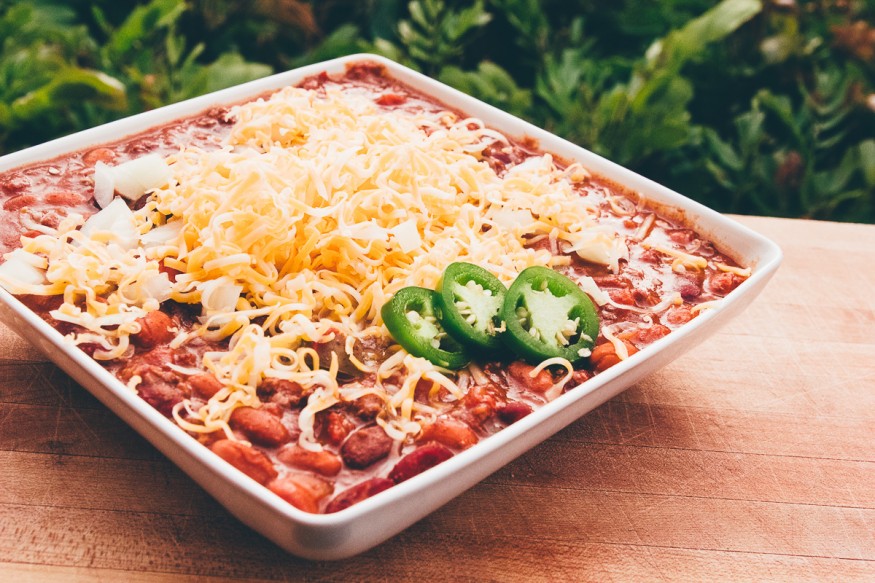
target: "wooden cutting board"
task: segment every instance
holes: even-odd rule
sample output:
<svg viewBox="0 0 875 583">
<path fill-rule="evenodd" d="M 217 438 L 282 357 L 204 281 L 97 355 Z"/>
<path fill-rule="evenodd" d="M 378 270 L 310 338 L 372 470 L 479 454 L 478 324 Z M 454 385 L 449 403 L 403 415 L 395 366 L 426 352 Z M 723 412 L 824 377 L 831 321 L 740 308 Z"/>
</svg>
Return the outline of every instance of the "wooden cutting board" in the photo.
<svg viewBox="0 0 875 583">
<path fill-rule="evenodd" d="M 242 525 L 93 398 L 6 329 L 0 333 L 0 581 L 155 581 L 187 579 L 483 581 L 698 580 L 875 581 L 875 226 L 745 217 L 739 220 L 780 243 L 786 261 L 762 296 L 740 317 L 692 352 L 610 401 L 411 528 L 369 552 L 343 562 L 317 563 L 294 558 Z"/>
</svg>

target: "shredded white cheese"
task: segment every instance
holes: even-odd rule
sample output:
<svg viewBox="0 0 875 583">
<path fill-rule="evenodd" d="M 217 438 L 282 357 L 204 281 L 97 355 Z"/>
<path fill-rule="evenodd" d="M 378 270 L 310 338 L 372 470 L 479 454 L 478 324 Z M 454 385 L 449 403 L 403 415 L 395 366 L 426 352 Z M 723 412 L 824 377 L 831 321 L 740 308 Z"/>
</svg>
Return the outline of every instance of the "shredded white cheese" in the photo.
<svg viewBox="0 0 875 583">
<path fill-rule="evenodd" d="M 144 207 L 131 213 L 118 198 L 86 224 L 72 216 L 55 231 L 26 239 L 12 266 L 0 272 L 0 283 L 12 292 L 64 296 L 65 303 L 52 316 L 84 327 L 88 332 L 72 335 L 73 342 L 98 342 L 97 358 L 115 359 L 130 350 L 129 336 L 138 330 L 135 321 L 168 299 L 201 306 L 201 317 L 193 333 L 180 333 L 172 343 L 178 347 L 196 335 L 215 340 L 230 339 L 228 351 L 207 353 L 202 363 L 225 387 L 200 408 L 186 402 L 172 410 L 176 422 L 188 431 L 231 433 L 226 421 L 235 407 L 258 405 L 257 384 L 267 376 L 299 382 L 311 394 L 300 416 L 301 446 L 316 450 L 315 415 L 340 400 L 336 362 L 327 371 L 310 345 L 341 333 L 347 340 L 369 334 L 385 335 L 379 309 L 399 288 L 412 285 L 434 288 L 447 263 L 463 260 L 483 266 L 507 283 L 530 265 L 558 266 L 569 260 L 526 245 L 547 236 L 552 246 L 615 269 L 629 253 L 623 237 L 596 222 L 598 212 L 574 187 L 589 174 L 577 165 L 561 170 L 549 154 L 533 156 L 499 176 L 482 157 L 484 147 L 507 139 L 472 119 L 458 121 L 452 113 L 411 113 L 381 108 L 361 93 L 285 88 L 270 97 L 233 108 L 234 125 L 224 146 L 211 152 L 190 146 L 158 163 L 129 164 L 126 168 L 164 167 L 159 180 L 136 187 L 153 189 Z M 462 390 L 433 365 L 399 350 L 380 364 L 352 361 L 361 371 L 377 371 L 374 391 L 386 401 L 388 415 L 378 421 L 397 440 L 417 431 L 429 411 L 412 399 L 417 380 L 432 380 L 459 398 Z M 181 272 L 173 282 L 159 272 L 161 265 Z M 112 175 L 116 191 L 122 178 Z"/>
</svg>

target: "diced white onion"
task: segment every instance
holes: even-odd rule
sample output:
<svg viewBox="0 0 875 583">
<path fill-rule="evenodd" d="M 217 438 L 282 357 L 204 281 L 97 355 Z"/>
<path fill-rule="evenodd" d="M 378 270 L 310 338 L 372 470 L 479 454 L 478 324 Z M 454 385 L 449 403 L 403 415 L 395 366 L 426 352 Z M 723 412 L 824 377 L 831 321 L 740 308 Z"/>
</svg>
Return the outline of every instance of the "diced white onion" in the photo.
<svg viewBox="0 0 875 583">
<path fill-rule="evenodd" d="M 201 292 L 201 300 L 204 316 L 234 312 L 237 301 L 242 291 L 242 286 L 234 283 L 233 280 L 227 277 L 222 277 L 205 282 L 200 286 Z"/>
<path fill-rule="evenodd" d="M 2 284 L 13 293 L 17 293 L 12 289 L 16 284 L 41 285 L 46 283 L 45 271 L 33 265 L 33 262 L 27 257 L 29 254 L 20 249 L 17 249 L 6 255 L 6 261 L 0 267 L 0 284 Z"/>
<path fill-rule="evenodd" d="M 149 248 L 157 246 L 169 244 L 175 241 L 178 237 L 182 230 L 183 221 L 177 220 L 165 224 L 152 229 L 140 237 L 140 241 L 144 248 Z"/>
<path fill-rule="evenodd" d="M 417 224 L 416 219 L 409 219 L 390 229 L 390 232 L 395 238 L 404 253 L 409 253 L 422 245 L 422 241 Z"/>
<path fill-rule="evenodd" d="M 114 174 L 111 167 L 102 162 L 97 162 L 93 178 L 94 180 L 94 197 L 95 201 L 101 209 L 105 208 L 111 203 L 114 196 L 115 186 Z"/>
<path fill-rule="evenodd" d="M 139 237 L 134 225 L 132 212 L 123 199 L 116 198 L 102 210 L 88 218 L 81 228 L 81 232 L 85 235 L 93 238 L 95 234 L 102 232 L 111 232 L 114 236 L 113 241 L 124 249 L 132 249 L 136 247 Z"/>
<path fill-rule="evenodd" d="M 113 190 L 129 200 L 135 200 L 141 197 L 149 191 L 167 184 L 172 178 L 171 170 L 164 159 L 159 155 L 153 153 L 121 164 L 113 167 L 98 164 L 95 169 L 95 198 L 97 198 L 98 178 L 98 167 L 101 171 L 101 182 L 111 180 Z M 106 186 L 102 185 L 101 197 L 105 197 Z M 105 173 L 109 173 L 109 178 L 104 177 Z"/>
</svg>

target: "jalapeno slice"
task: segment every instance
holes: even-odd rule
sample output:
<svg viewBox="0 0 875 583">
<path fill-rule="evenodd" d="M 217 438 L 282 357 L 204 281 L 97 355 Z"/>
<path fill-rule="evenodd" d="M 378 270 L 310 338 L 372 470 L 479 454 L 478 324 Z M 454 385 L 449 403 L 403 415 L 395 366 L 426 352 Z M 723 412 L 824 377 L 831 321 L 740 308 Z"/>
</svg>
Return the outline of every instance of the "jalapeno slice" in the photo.
<svg viewBox="0 0 875 583">
<path fill-rule="evenodd" d="M 596 308 L 586 293 L 581 290 L 577 284 L 565 276 L 546 267 L 534 266 L 523 270 L 509 288 L 501 312 L 507 330 L 501 337 L 507 345 L 520 356 L 532 363 L 537 363 L 552 357 L 562 357 L 573 363 L 588 357 L 598 335 L 599 323 Z"/>
<path fill-rule="evenodd" d="M 478 265 L 462 262 L 454 262 L 447 267 L 438 286 L 436 298 L 437 315 L 442 325 L 448 334 L 471 350 L 481 352 L 498 350 L 502 345 L 499 336 L 503 328 L 500 312 L 507 291 L 504 285 L 491 273 Z"/>
<path fill-rule="evenodd" d="M 413 355 L 424 358 L 437 365 L 448 369 L 457 370 L 467 365 L 471 361 L 462 346 L 446 333 L 435 315 L 435 291 L 419 287 L 405 287 L 400 290 L 382 307 L 381 312 L 384 323 L 395 341 Z"/>
</svg>

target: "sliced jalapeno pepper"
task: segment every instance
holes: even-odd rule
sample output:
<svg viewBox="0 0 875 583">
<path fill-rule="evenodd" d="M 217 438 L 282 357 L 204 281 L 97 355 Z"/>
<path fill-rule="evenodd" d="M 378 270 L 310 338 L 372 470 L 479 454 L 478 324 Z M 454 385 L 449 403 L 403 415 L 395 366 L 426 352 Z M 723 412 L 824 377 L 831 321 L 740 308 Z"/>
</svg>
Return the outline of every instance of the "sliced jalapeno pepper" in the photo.
<svg viewBox="0 0 875 583">
<path fill-rule="evenodd" d="M 435 299 L 436 293 L 429 289 L 417 287 L 406 287 L 398 291 L 382 308 L 381 313 L 384 323 L 395 341 L 412 354 L 426 359 L 439 366 L 455 370 L 466 366 L 470 360 L 461 345 L 445 332 L 435 315 Z"/>
<path fill-rule="evenodd" d="M 574 363 L 588 356 L 598 334 L 599 326 L 597 311 L 589 297 L 572 280 L 546 267 L 534 266 L 523 270 L 508 290 L 501 312 L 507 329 L 502 338 L 511 349 L 526 360 L 535 363 L 554 357 L 562 357 Z"/>
<path fill-rule="evenodd" d="M 436 299 L 437 315 L 444 329 L 455 339 L 470 349 L 477 351 L 494 351 L 503 346 L 498 336 L 503 329 L 500 312 L 507 289 L 493 274 L 483 268 L 470 263 L 456 262 L 447 267 L 438 286 Z"/>
</svg>

